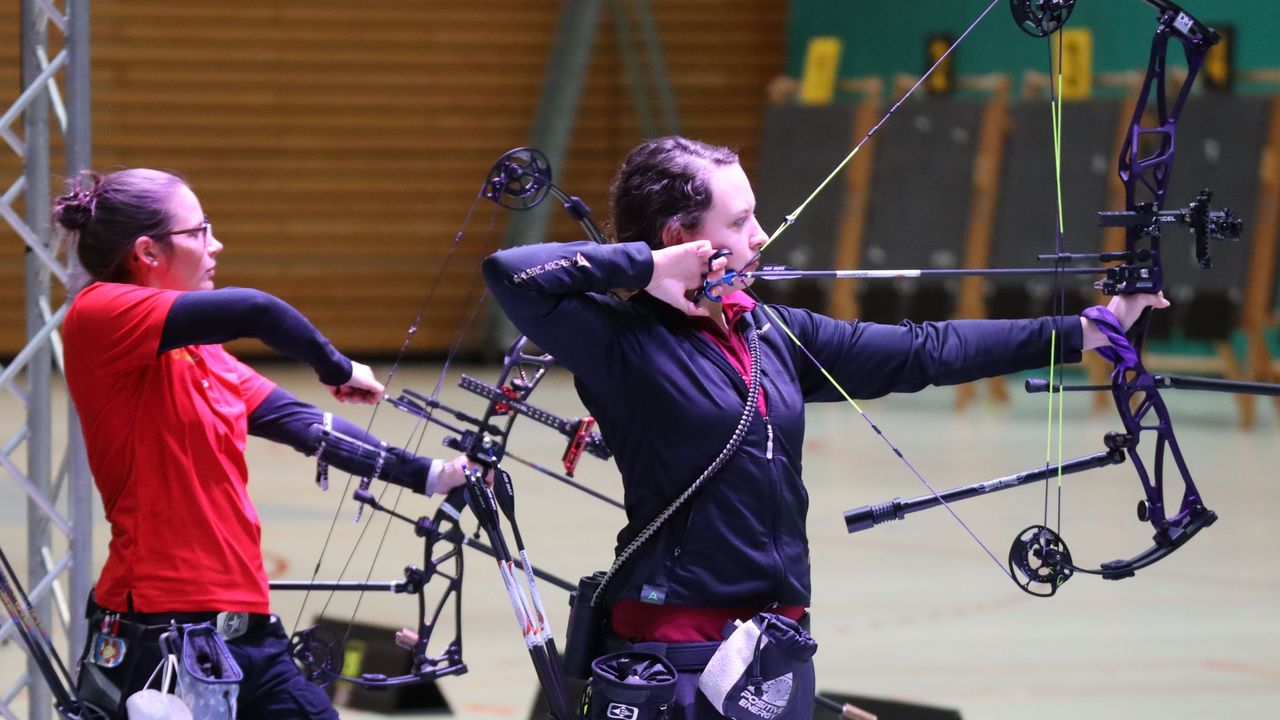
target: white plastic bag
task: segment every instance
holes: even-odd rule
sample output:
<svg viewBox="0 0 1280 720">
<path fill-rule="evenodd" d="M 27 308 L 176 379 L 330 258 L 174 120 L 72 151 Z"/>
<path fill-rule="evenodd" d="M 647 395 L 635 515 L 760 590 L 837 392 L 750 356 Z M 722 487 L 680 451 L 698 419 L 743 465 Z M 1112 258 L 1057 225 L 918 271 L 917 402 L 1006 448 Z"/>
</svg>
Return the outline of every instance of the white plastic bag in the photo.
<svg viewBox="0 0 1280 720">
<path fill-rule="evenodd" d="M 130 696 L 126 701 L 127 716 L 131 720 L 192 720 L 191 712 L 185 703 L 172 692 L 176 683 L 175 673 L 177 666 L 177 657 L 171 653 L 165 653 L 164 658 L 153 672 L 143 689 Z M 159 673 L 161 677 L 159 689 L 154 689 L 150 686 L 155 682 Z"/>
</svg>

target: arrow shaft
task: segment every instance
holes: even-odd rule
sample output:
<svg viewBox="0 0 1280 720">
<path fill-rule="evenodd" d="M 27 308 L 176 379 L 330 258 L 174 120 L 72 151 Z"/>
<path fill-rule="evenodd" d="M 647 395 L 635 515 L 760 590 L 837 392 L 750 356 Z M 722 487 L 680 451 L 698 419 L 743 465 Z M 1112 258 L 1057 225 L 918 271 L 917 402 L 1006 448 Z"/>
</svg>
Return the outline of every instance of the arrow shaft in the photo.
<svg viewBox="0 0 1280 720">
<path fill-rule="evenodd" d="M 765 269 L 742 273 L 743 277 L 765 280 L 777 280 L 813 277 L 829 277 L 847 279 L 878 279 L 936 277 L 1043 275 L 1106 275 L 1106 268 L 1094 268 L 1041 268 L 919 269 L 853 270 L 795 270 L 787 268 Z"/>
</svg>

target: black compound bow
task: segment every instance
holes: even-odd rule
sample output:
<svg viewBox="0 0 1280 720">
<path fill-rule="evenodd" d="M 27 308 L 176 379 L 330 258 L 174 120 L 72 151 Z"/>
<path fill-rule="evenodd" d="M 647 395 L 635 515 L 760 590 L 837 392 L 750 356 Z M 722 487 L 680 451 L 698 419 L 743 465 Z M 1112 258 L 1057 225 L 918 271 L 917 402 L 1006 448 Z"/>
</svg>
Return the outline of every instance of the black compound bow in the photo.
<svg viewBox="0 0 1280 720">
<path fill-rule="evenodd" d="M 464 374 L 459 387 L 487 401 L 484 412 L 477 417 L 442 403 L 437 397 L 458 345 L 452 346 L 433 392 L 428 395 L 407 388 L 387 403 L 425 423 L 437 425 L 452 433 L 443 443 L 468 457 L 496 479 L 491 490 L 480 473 L 469 477 L 466 484 L 449 492 L 432 518 L 408 518 L 371 491 L 372 479 L 386 462 L 395 462 L 385 447 L 375 447 L 327 428 L 318 428 L 320 445 L 344 443 L 348 452 L 366 459 L 374 472 L 361 478 L 352 496 L 362 511 L 365 507 L 412 525 L 424 544 L 423 568 L 406 567 L 404 580 L 392 582 L 336 581 L 272 582 L 272 589 L 318 591 L 385 591 L 415 595 L 419 604 L 416 629 L 397 632 L 396 643 L 411 652 L 410 672 L 393 676 L 376 673 L 342 675 L 345 638 L 316 625 L 294 632 L 290 649 L 309 680 L 324 685 L 339 679 L 367 688 L 385 688 L 427 681 L 467 671 L 462 655 L 462 610 L 463 546 L 470 547 L 496 558 L 532 658 L 555 717 L 572 717 L 558 655 L 535 582 L 536 577 L 571 592 L 575 585 L 533 567 L 516 521 L 513 484 L 500 465 L 506 456 L 617 507 L 621 504 L 571 478 L 584 453 L 606 460 L 612 456 L 590 417 L 564 418 L 530 403 L 528 399 L 555 362 L 549 355 L 532 350 L 524 337 L 517 338 L 506 353 L 498 381 L 491 385 Z M 507 209 L 527 210 L 553 194 L 596 242 L 605 241 L 584 203 L 553 184 L 548 159 L 537 149 L 517 148 L 503 155 L 490 170 L 479 195 Z M 522 414 L 566 437 L 562 475 L 506 451 L 515 420 Z M 430 641 L 445 608 L 453 605 L 454 636 L 441 653 L 431 654 Z M 446 583 L 428 615 L 427 584 L 437 576 Z M 501 513 L 514 533 L 518 558 L 513 556 L 501 528 Z M 470 535 L 460 527 L 464 510 L 469 509 L 479 525 Z M 527 591 L 516 587 L 516 567 L 524 572 Z M 316 481 L 327 486 L 327 472 L 320 470 Z M 420 315 L 409 332 L 411 337 L 421 319 Z M 478 539 L 482 530 L 489 544 Z"/>
<path fill-rule="evenodd" d="M 1075 573 L 1097 574 L 1106 579 L 1124 579 L 1168 556 L 1218 517 L 1205 505 L 1180 450 L 1159 388 L 1183 387 L 1276 395 L 1276 386 L 1153 375 L 1139 358 L 1151 315 L 1148 308 L 1127 334 L 1102 313 L 1086 313 L 1107 331 L 1117 349 L 1102 354 L 1117 364 L 1107 387 L 1056 387 L 1042 381 L 1028 381 L 1028 391 L 1094 389 L 1110 390 L 1124 430 L 1107 434 L 1103 452 L 1007 477 L 907 500 L 898 499 L 852 510 L 844 514 L 849 533 L 905 517 L 909 513 L 1058 476 L 1130 461 L 1142 485 L 1143 498 L 1138 505 L 1138 518 L 1154 529 L 1153 546 L 1129 558 L 1102 563 L 1097 569 L 1076 564 L 1062 536 L 1042 523 L 1018 533 L 1008 555 L 1009 576 L 1026 592 L 1049 597 Z M 1238 240 L 1243 224 L 1230 210 L 1210 211 L 1211 192 L 1203 191 L 1184 209 L 1163 210 L 1174 158 L 1176 125 L 1208 50 L 1219 41 L 1219 34 L 1168 0 L 1145 0 L 1159 11 L 1147 71 L 1117 166 L 1126 190 L 1126 210 L 1100 213 L 1100 225 L 1126 228 L 1125 248 L 1122 253 L 1040 255 L 1040 259 L 1060 263 L 1079 259 L 1119 261 L 1096 286 L 1106 295 L 1158 293 L 1163 289 L 1162 231 L 1171 226 L 1183 226 L 1193 235 L 1197 260 L 1203 268 L 1211 267 L 1210 241 Z M 1074 8 L 1075 0 L 1010 0 L 1011 9 L 1018 26 L 1035 37 L 1046 37 L 1061 28 Z M 1170 98 L 1166 60 L 1171 39 L 1184 50 L 1187 73 Z M 1182 497 L 1175 511 L 1165 506 L 1165 468 L 1171 465 L 1182 485 Z M 1153 442 L 1150 469 L 1138 449 L 1145 433 Z"/>
</svg>

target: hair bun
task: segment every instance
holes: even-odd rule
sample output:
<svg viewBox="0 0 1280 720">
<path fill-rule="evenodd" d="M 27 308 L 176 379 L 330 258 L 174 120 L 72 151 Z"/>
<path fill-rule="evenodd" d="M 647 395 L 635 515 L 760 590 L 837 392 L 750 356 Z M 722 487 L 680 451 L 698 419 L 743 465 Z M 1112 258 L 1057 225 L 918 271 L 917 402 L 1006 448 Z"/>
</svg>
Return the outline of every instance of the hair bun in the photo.
<svg viewBox="0 0 1280 720">
<path fill-rule="evenodd" d="M 68 199 L 60 198 L 56 210 L 56 217 L 59 223 L 68 229 L 77 231 L 89 224 L 93 217 L 93 210 L 90 204 L 84 199 Z"/>
<path fill-rule="evenodd" d="M 61 225 L 70 230 L 78 231 L 86 226 L 93 220 L 97 198 L 96 191 L 101 178 L 91 173 L 86 173 L 84 178 L 87 182 L 78 187 L 74 187 L 55 201 L 54 216 Z"/>
</svg>

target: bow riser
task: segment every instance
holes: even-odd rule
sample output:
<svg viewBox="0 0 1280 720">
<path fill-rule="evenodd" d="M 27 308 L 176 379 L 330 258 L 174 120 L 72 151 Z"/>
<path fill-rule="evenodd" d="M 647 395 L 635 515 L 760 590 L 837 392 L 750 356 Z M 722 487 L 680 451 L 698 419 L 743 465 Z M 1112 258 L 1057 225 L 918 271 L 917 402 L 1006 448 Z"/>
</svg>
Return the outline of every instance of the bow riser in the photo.
<svg viewBox="0 0 1280 720">
<path fill-rule="evenodd" d="M 1143 487 L 1144 498 L 1138 505 L 1137 516 L 1140 521 L 1149 522 L 1155 531 L 1153 547 L 1129 559 L 1103 563 L 1097 572 L 1073 567 L 1077 571 L 1099 573 L 1106 579 L 1120 579 L 1131 576 L 1135 571 L 1160 560 L 1216 520 L 1216 515 L 1204 505 L 1178 444 L 1167 408 L 1157 389 L 1154 377 L 1139 364 L 1128 371 L 1120 369 L 1115 370 L 1113 394 L 1118 412 L 1125 428 L 1122 445 Z M 1172 460 L 1184 488 L 1177 512 L 1171 517 L 1167 516 L 1165 492 L 1165 469 L 1168 458 Z M 1155 437 L 1150 470 L 1140 450 L 1141 439 L 1144 432 Z"/>
<path fill-rule="evenodd" d="M 1126 450 L 1142 482 L 1147 500 L 1147 508 L 1140 519 L 1151 522 L 1158 529 L 1170 523 L 1179 521 L 1191 508 L 1202 505 L 1199 494 L 1179 448 L 1165 403 L 1156 390 L 1152 376 L 1148 375 L 1128 384 L 1116 394 L 1116 402 L 1127 408 L 1137 408 L 1121 415 L 1127 434 L 1134 439 Z M 1165 457 L 1172 458 L 1185 488 L 1179 511 L 1171 520 L 1165 517 L 1163 470 Z M 1153 455 L 1154 473 L 1149 475 L 1139 451 L 1141 433 L 1154 432 L 1157 446 Z M 1148 424 L 1147 417 L 1154 416 L 1154 423 Z"/>
<path fill-rule="evenodd" d="M 1132 255 L 1146 246 L 1150 252 L 1150 260 L 1140 265 L 1130 264 L 1122 281 L 1104 290 L 1109 293 L 1157 293 L 1164 287 L 1161 258 L 1159 210 L 1163 208 L 1172 173 L 1177 123 L 1209 49 L 1221 39 L 1219 34 L 1201 23 L 1172 3 L 1151 2 L 1162 10 L 1152 42 L 1146 75 L 1130 121 L 1130 128 L 1120 153 L 1118 172 L 1125 188 L 1127 212 L 1107 213 L 1104 220 L 1108 225 L 1126 224 L 1126 251 Z M 1187 64 L 1187 72 L 1171 107 L 1168 101 L 1167 78 L 1167 54 L 1169 39 L 1176 39 L 1182 46 Z M 1144 125 L 1154 96 L 1155 121 L 1153 125 Z"/>
<path fill-rule="evenodd" d="M 1238 235 L 1238 221 L 1232 221 L 1229 213 L 1209 214 L 1207 190 L 1184 211 L 1163 211 L 1175 156 L 1177 123 L 1208 52 L 1220 39 L 1220 35 L 1169 1 L 1147 0 L 1161 11 L 1151 46 L 1147 71 L 1119 160 L 1119 176 L 1126 190 L 1126 212 L 1101 214 L 1103 225 L 1126 225 L 1126 254 L 1133 259 L 1144 251 L 1148 259 L 1140 263 L 1129 260 L 1101 286 L 1107 294 L 1158 293 L 1164 288 L 1161 241 L 1162 226 L 1171 222 L 1185 224 L 1195 231 L 1197 255 L 1203 267 L 1209 266 L 1207 222 L 1226 219 Z M 1144 498 L 1138 505 L 1138 520 L 1152 524 L 1154 546 L 1132 558 L 1102 564 L 1100 571 L 1077 570 L 1100 573 L 1105 579 L 1121 579 L 1164 558 L 1217 518 L 1203 503 L 1173 431 L 1173 424 L 1153 376 L 1139 358 L 1152 313 L 1147 309 L 1128 332 L 1135 356 L 1117 365 L 1111 377 L 1113 401 L 1126 432 L 1124 449 L 1143 487 Z M 1168 91 L 1167 62 L 1170 40 L 1176 40 L 1183 49 L 1188 71 L 1170 104 Z M 1165 497 L 1165 466 L 1170 458 L 1184 489 L 1177 512 L 1169 518 Z M 1143 434 L 1154 436 L 1150 470 L 1139 449 Z M 1154 99 L 1154 125 L 1143 125 Z M 1144 145 L 1155 149 L 1144 155 Z"/>
</svg>

